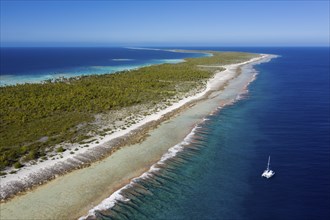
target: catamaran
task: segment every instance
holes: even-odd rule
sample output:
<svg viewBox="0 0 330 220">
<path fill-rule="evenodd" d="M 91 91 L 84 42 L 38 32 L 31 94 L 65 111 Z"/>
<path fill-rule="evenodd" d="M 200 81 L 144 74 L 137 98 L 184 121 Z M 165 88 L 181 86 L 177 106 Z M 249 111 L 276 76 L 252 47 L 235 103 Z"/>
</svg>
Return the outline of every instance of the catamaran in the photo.
<svg viewBox="0 0 330 220">
<path fill-rule="evenodd" d="M 269 157 L 267 167 L 267 169 L 263 172 L 261 176 L 264 177 L 268 178 L 267 179 L 272 177 L 275 173 L 274 171 L 270 170 L 270 155 Z"/>
</svg>

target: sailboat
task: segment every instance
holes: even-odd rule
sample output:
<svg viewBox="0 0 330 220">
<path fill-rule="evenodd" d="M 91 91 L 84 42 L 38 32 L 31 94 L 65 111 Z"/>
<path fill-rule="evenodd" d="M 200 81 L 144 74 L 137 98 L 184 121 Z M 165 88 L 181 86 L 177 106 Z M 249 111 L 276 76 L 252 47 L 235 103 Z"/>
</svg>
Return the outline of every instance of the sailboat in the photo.
<svg viewBox="0 0 330 220">
<path fill-rule="evenodd" d="M 261 176 L 264 177 L 268 178 L 267 179 L 272 177 L 275 173 L 274 171 L 270 170 L 270 155 L 269 157 L 267 167 L 267 169 L 263 172 Z"/>
</svg>

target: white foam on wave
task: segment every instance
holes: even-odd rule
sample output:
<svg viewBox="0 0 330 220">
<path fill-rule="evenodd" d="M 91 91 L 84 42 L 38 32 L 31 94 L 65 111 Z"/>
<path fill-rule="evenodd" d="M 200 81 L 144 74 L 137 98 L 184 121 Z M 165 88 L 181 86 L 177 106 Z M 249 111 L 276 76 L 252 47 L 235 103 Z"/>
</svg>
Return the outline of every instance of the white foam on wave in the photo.
<svg viewBox="0 0 330 220">
<path fill-rule="evenodd" d="M 126 198 L 120 194 L 121 191 L 129 187 L 129 185 L 126 185 L 126 186 L 116 191 L 109 197 L 104 200 L 97 206 L 90 210 L 87 216 L 80 217 L 79 220 L 83 220 L 87 218 L 89 216 L 95 216 L 95 211 L 102 210 L 110 209 L 111 208 L 115 205 L 117 201 L 123 201 L 125 202 L 130 200 Z"/>
</svg>

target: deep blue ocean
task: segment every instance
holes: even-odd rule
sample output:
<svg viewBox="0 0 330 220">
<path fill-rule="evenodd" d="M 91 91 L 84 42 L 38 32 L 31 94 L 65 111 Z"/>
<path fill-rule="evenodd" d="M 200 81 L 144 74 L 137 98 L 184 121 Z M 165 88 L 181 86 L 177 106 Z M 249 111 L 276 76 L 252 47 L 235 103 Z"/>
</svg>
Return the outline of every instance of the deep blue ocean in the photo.
<svg viewBox="0 0 330 220">
<path fill-rule="evenodd" d="M 258 72 L 257 78 L 249 87 L 249 93 L 244 99 L 222 109 L 199 126 L 191 142 L 190 146 L 173 158 L 151 179 L 141 179 L 135 188 L 127 192 L 125 196 L 131 200 L 127 202 L 119 202 L 111 210 L 97 213 L 97 219 L 258 219 L 330 219 L 330 83 L 329 48 L 265 48 L 183 48 L 187 49 L 204 49 L 266 53 L 275 54 L 281 56 L 268 62 L 255 66 Z M 169 52 L 137 50 L 132 58 L 125 53 L 110 57 L 105 60 L 104 55 L 83 57 L 80 61 L 70 60 L 69 52 L 65 53 L 65 58 L 44 57 L 41 65 L 38 61 L 18 60 L 19 66 L 5 64 L 6 73 L 17 74 L 35 68 L 41 70 L 56 68 L 78 67 L 83 63 L 89 66 L 102 65 L 112 59 L 132 59 L 125 61 L 111 61 L 118 62 L 131 62 L 141 55 L 145 60 L 141 64 L 161 59 L 179 59 L 190 56 L 198 56 L 198 54 L 177 54 Z M 269 154 L 272 159 L 271 168 L 276 174 L 270 179 L 261 178 L 261 174 L 266 167 Z M 48 58 L 57 64 L 51 67 L 46 65 Z M 3 73 L 3 62 L 1 58 L 1 73 Z"/>
</svg>

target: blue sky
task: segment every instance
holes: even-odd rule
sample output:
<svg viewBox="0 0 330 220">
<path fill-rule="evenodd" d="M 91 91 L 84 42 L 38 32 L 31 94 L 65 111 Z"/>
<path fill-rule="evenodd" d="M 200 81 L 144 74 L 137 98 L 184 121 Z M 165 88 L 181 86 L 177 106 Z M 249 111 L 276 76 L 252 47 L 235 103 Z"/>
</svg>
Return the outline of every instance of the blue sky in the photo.
<svg viewBox="0 0 330 220">
<path fill-rule="evenodd" d="M 186 46 L 313 46 L 329 46 L 329 1 L 179 1 L 11 1 L 1 0 L 1 46 L 120 46 Z"/>
</svg>

